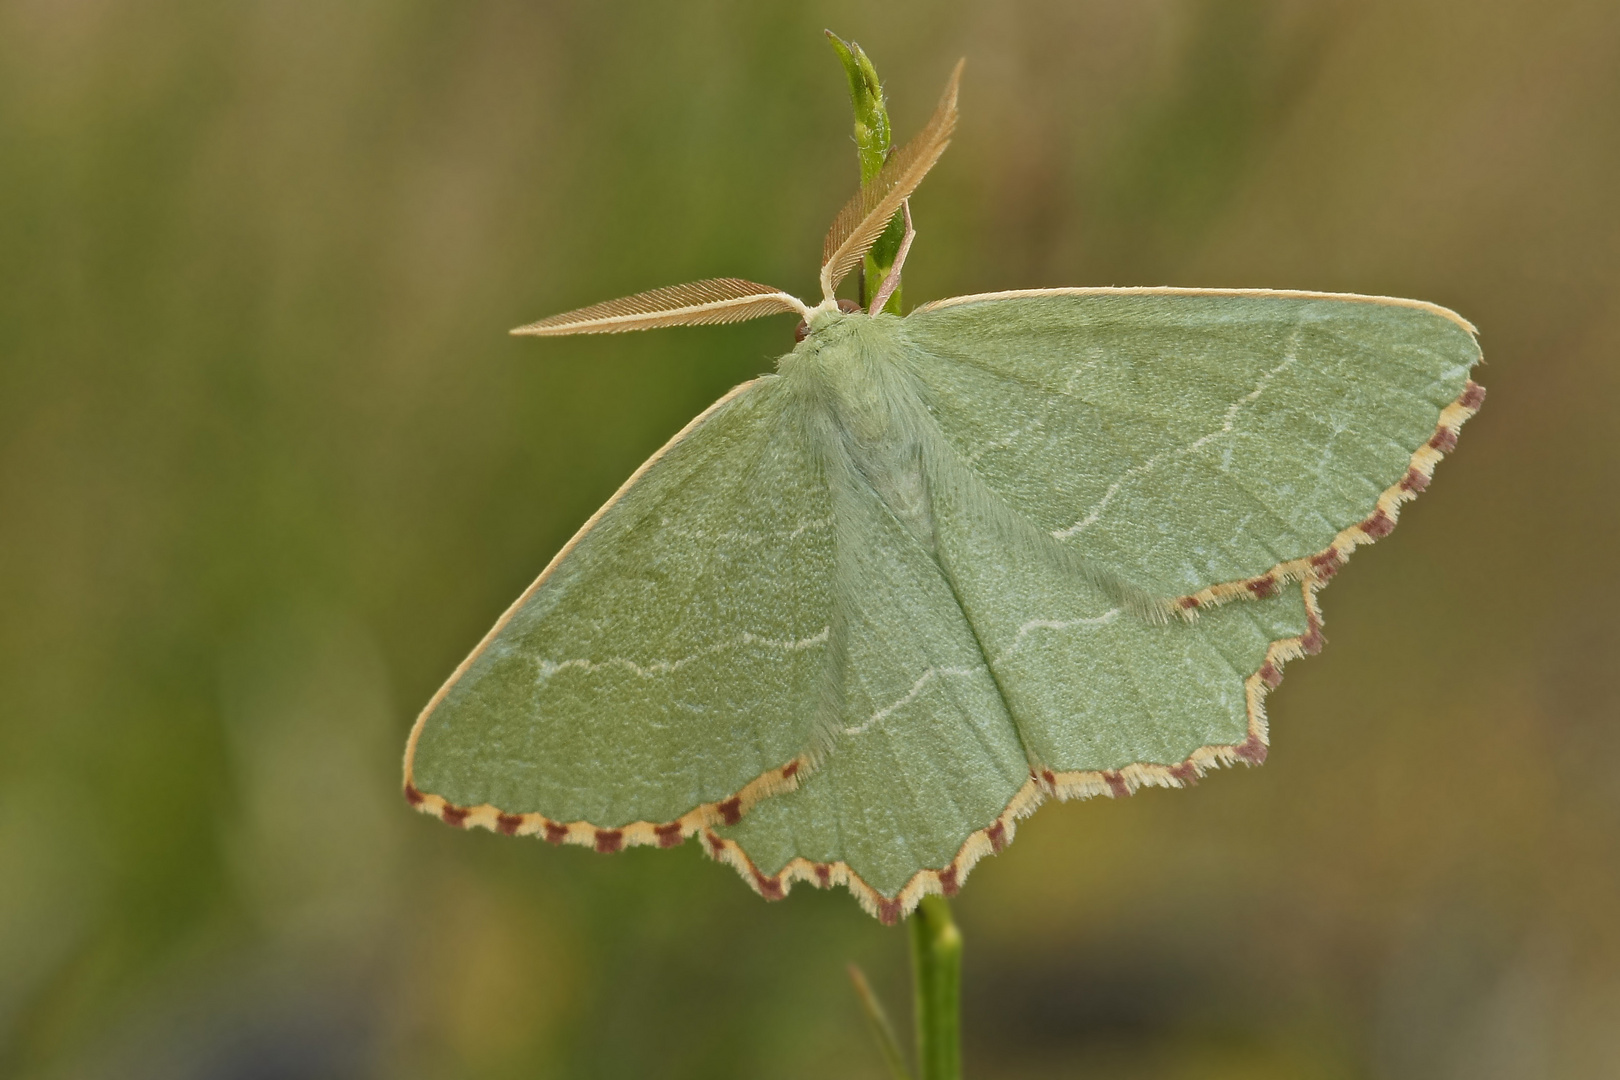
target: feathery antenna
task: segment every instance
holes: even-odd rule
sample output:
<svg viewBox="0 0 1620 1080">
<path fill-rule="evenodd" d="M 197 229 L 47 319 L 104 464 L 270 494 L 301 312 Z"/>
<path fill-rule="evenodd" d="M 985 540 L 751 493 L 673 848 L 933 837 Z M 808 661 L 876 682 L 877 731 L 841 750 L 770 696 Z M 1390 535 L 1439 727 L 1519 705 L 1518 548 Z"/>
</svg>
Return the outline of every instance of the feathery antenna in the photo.
<svg viewBox="0 0 1620 1080">
<path fill-rule="evenodd" d="M 670 326 L 727 324 L 779 313 L 795 313 L 807 319 L 811 310 L 797 298 L 766 285 L 734 278 L 717 278 L 660 288 L 558 314 L 509 331 L 514 335 L 545 336 L 614 333 Z"/>
<path fill-rule="evenodd" d="M 821 282 L 824 299 L 832 299 L 839 283 L 861 260 L 946 148 L 957 120 L 957 101 L 959 82 L 965 60 L 958 61 L 933 116 L 918 135 L 893 153 L 878 175 L 849 201 L 836 216 L 825 238 Z"/>
</svg>

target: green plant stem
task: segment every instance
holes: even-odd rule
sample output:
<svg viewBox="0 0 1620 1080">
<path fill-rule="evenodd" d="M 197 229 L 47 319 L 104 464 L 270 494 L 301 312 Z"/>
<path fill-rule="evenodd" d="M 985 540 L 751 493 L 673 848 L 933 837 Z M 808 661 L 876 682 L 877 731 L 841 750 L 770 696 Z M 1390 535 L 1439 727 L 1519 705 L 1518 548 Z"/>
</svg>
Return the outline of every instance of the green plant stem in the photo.
<svg viewBox="0 0 1620 1080">
<path fill-rule="evenodd" d="M 960 972 L 962 940 L 944 897 L 926 896 L 910 920 L 918 1062 L 921 1080 L 960 1080 Z M 892 132 L 880 81 L 870 60 L 858 44 L 844 41 L 828 30 L 826 34 L 848 77 L 862 186 L 876 178 L 892 148 Z M 875 296 L 894 265 L 905 236 L 906 218 L 898 213 L 866 255 L 859 281 L 859 301 L 864 308 L 870 296 Z M 909 1078 L 897 1042 L 881 1006 L 859 969 L 852 964 L 849 972 L 890 1074 L 900 1080 Z M 884 303 L 884 312 L 901 313 L 901 293 L 897 286 Z"/>
<path fill-rule="evenodd" d="M 870 60 L 857 43 L 844 41 L 828 30 L 825 34 L 844 67 L 848 78 L 854 118 L 854 132 L 862 186 L 869 183 L 878 175 L 892 148 L 892 132 L 881 83 Z M 875 296 L 894 264 L 905 234 L 905 223 L 902 214 L 897 214 L 866 255 L 858 282 L 858 299 L 863 307 Z M 896 315 L 901 311 L 900 291 L 897 286 L 885 303 L 883 310 Z"/>
<path fill-rule="evenodd" d="M 924 898 L 910 920 L 919 1073 L 921 1080 L 960 1080 L 960 998 L 962 937 L 952 917 L 949 905 L 943 897 L 929 896 Z"/>
</svg>

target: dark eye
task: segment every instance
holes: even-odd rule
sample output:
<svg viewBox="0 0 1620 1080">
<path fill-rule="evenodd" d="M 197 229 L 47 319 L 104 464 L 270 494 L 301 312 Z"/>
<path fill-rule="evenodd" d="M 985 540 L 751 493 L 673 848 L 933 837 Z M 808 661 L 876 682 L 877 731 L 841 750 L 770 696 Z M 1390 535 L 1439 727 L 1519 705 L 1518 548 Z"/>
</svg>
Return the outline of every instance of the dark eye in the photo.
<svg viewBox="0 0 1620 1080">
<path fill-rule="evenodd" d="M 802 342 L 808 337 L 809 330 L 807 322 L 801 320 L 795 329 L 794 333 L 795 343 Z"/>
<path fill-rule="evenodd" d="M 846 298 L 838 300 L 838 306 L 841 312 L 847 314 L 859 312 L 863 310 L 860 304 Z"/>
</svg>

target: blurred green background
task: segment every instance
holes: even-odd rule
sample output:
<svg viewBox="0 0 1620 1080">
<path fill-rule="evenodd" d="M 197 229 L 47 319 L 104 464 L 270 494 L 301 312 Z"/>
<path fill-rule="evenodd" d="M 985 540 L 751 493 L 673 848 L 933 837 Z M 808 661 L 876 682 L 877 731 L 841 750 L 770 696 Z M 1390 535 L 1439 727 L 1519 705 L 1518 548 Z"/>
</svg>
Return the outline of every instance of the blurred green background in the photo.
<svg viewBox="0 0 1620 1080">
<path fill-rule="evenodd" d="M 414 712 L 562 542 L 639 461 L 711 400 L 791 347 L 791 320 L 551 343 L 507 338 L 506 328 L 572 306 L 699 277 L 738 274 L 811 296 L 822 229 L 856 182 L 844 79 L 821 28 L 859 39 L 885 76 L 902 138 L 922 123 L 955 57 L 968 56 L 958 139 L 919 194 L 907 302 L 987 289 L 1088 284 L 1274 286 L 1418 296 L 1453 307 L 1481 326 L 1488 403 L 1394 537 L 1357 557 L 1324 595 L 1331 649 L 1295 666 L 1271 704 L 1273 754 L 1264 769 L 1213 775 L 1195 790 L 1046 807 L 974 875 L 955 907 L 967 938 L 967 1053 L 970 1076 L 1529 1078 L 1620 1076 L 1620 755 L 1617 354 L 1620 343 L 1620 9 L 1610 0 L 1001 0 L 995 3 L 546 3 L 511 0 L 0 0 L 0 1076 L 29 1078 L 626 1077 L 878 1076 L 842 965 L 855 958 L 903 1013 L 906 935 L 867 918 L 843 891 L 766 904 L 693 846 L 607 855 L 449 829 L 407 809 L 398 792 L 402 742 Z"/>
</svg>

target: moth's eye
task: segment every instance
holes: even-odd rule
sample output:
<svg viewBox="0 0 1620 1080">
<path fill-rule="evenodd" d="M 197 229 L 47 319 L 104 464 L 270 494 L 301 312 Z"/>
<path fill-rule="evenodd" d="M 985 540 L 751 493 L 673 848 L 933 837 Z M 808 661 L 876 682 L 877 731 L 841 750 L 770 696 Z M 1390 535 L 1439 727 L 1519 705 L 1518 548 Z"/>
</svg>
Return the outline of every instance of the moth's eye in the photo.
<svg viewBox="0 0 1620 1080">
<path fill-rule="evenodd" d="M 846 314 L 859 312 L 863 310 L 860 304 L 846 298 L 838 300 L 838 306 L 840 311 Z"/>
<path fill-rule="evenodd" d="M 810 330 L 806 321 L 801 320 L 796 327 L 794 333 L 795 343 L 804 342 Z"/>
</svg>

